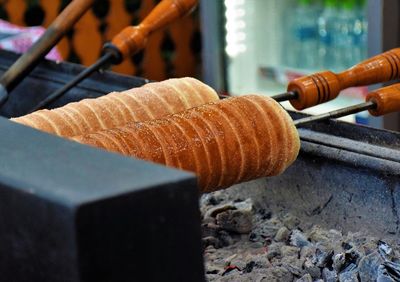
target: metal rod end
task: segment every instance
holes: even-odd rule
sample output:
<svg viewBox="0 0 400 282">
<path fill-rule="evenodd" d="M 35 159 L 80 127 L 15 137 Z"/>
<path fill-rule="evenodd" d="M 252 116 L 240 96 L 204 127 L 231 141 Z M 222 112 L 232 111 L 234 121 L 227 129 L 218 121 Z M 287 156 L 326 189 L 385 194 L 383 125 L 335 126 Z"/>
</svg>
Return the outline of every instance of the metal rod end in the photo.
<svg viewBox="0 0 400 282">
<path fill-rule="evenodd" d="M 7 101 L 8 97 L 8 92 L 6 88 L 1 84 L 0 85 L 0 106 L 1 106 Z"/>
<path fill-rule="evenodd" d="M 296 92 L 292 92 L 290 91 L 285 93 L 272 96 L 272 98 L 278 102 L 282 102 L 284 101 L 296 99 L 298 98 L 298 94 Z"/>
</svg>

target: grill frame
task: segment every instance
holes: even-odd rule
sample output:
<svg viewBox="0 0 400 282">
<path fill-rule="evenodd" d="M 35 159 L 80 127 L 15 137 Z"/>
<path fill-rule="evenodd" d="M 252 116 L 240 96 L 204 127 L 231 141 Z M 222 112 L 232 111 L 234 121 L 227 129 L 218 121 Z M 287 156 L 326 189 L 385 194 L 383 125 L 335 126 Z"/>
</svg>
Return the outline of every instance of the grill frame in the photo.
<svg viewBox="0 0 400 282">
<path fill-rule="evenodd" d="M 13 281 L 37 280 L 42 281 L 115 281 L 128 281 L 133 277 L 148 281 L 160 281 L 159 273 L 173 279 L 173 275 L 181 275 L 176 280 L 182 280 L 183 274 L 195 281 L 204 281 L 204 276 L 201 255 L 200 224 L 195 178 L 185 173 L 108 153 L 70 142 L 0 118 L 0 152 L 2 156 L 0 166 L 0 194 L 17 201 L 21 211 L 12 218 L 7 216 L 15 207 L 0 210 L 0 230 L 9 230 L 0 234 L 0 240 L 18 238 L 21 230 L 15 222 L 28 222 L 25 229 L 35 233 L 40 226 L 60 226 L 54 230 L 56 238 L 65 243 L 56 251 L 74 250 L 75 254 L 68 259 L 55 260 L 40 249 L 45 245 L 39 240 L 17 240 L 0 250 L 0 271 L 8 278 L 18 269 L 19 277 L 12 276 Z M 348 231 L 366 230 L 375 235 L 398 236 L 400 223 L 400 134 L 332 120 L 312 123 L 299 130 L 301 141 L 301 150 L 298 160 L 282 175 L 268 179 L 263 178 L 226 189 L 225 194 L 252 198 L 256 205 L 276 212 L 287 210 L 307 222 Z M 91 242 L 91 238 L 96 238 L 96 231 L 107 232 L 101 219 L 104 211 L 110 213 L 109 208 L 114 207 L 115 214 L 128 211 L 114 206 L 116 199 L 134 201 L 136 197 L 142 204 L 157 198 L 164 202 L 167 221 L 179 218 L 185 223 L 179 228 L 165 226 L 174 236 L 159 235 L 159 240 L 166 243 L 162 252 L 170 252 L 168 260 L 151 273 L 155 276 L 145 277 L 143 272 L 132 273 L 131 265 L 135 258 L 118 261 L 113 271 L 105 267 L 106 274 L 95 270 L 102 269 L 101 262 L 91 263 L 93 256 L 98 257 L 97 249 L 102 250 L 98 237 Z M 96 162 L 105 169 L 111 163 L 115 164 L 117 170 L 125 171 L 127 167 L 144 169 L 148 176 L 138 177 L 145 182 L 154 180 L 150 173 L 158 171 L 166 180 L 156 185 L 144 185 L 142 191 L 149 191 L 152 197 L 140 197 L 133 185 L 118 197 L 107 195 L 99 196 L 99 201 L 88 200 L 86 205 L 82 204 L 83 198 L 79 196 L 75 202 L 67 202 L 62 198 L 53 198 L 54 188 L 48 185 L 49 178 L 59 182 L 70 189 L 77 189 L 68 179 L 60 180 L 54 175 L 42 172 L 43 183 L 37 182 L 34 187 L 44 193 L 32 193 L 32 179 L 6 176 L 7 159 L 15 158 L 15 153 L 26 156 L 31 154 L 33 148 L 44 153 L 62 148 L 79 152 L 79 156 L 75 154 L 66 159 L 55 160 L 50 153 L 44 160 L 38 156 L 30 161 L 31 169 L 21 161 L 23 167 L 14 166 L 10 171 L 24 176 L 34 167 L 32 161 L 39 165 L 45 161 L 53 167 L 62 166 L 69 162 L 72 169 L 75 165 L 86 172 L 85 163 L 92 154 L 103 160 Z M 41 64 L 26 80 L 11 93 L 10 99 L 0 113 L 7 117 L 21 115 L 31 106 L 82 70 L 81 66 L 66 63 L 58 64 L 46 61 Z M 97 97 L 114 90 L 122 90 L 148 83 L 146 79 L 128 77 L 106 72 L 91 77 L 54 104 L 54 107 L 89 97 Z M 18 56 L 0 51 L 0 73 Z M 43 203 L 47 211 L 52 208 L 61 215 L 53 221 L 31 203 Z M 109 242 L 102 247 L 111 253 L 113 239 L 120 246 L 128 243 L 109 232 Z M 34 267 L 50 260 L 61 268 L 31 268 L 28 263 L 36 260 Z M 187 248 L 179 253 L 171 246 L 185 239 L 194 249 Z M 82 233 L 84 243 L 76 244 L 72 234 Z M 25 260 L 9 258 L 19 253 L 24 255 Z M 121 249 L 112 256 L 125 258 Z M 295 119 L 303 117 L 301 113 L 290 113 Z M 35 222 L 26 221 L 33 215 L 37 216 Z M 32 91 L 41 90 L 34 95 L 26 95 Z M 169 208 L 173 209 L 181 207 L 173 213 L 169 213 Z M 124 229 L 125 222 L 121 222 L 118 228 Z M 145 226 L 150 217 L 140 223 Z M 47 250 L 54 250 L 54 246 L 48 245 Z M 90 208 L 78 212 L 82 206 Z M 63 167 L 63 172 L 68 172 L 68 168 Z M 171 272 L 163 272 L 167 267 Z M 67 273 L 61 278 L 59 273 Z M 155 253 L 161 250 L 152 248 Z M 95 170 L 91 168 L 92 177 Z M 146 270 L 147 261 L 143 263 Z M 111 188 L 104 187 L 106 192 Z M 92 224 L 91 228 L 83 228 Z M 18 245 L 18 253 L 14 247 Z"/>
</svg>

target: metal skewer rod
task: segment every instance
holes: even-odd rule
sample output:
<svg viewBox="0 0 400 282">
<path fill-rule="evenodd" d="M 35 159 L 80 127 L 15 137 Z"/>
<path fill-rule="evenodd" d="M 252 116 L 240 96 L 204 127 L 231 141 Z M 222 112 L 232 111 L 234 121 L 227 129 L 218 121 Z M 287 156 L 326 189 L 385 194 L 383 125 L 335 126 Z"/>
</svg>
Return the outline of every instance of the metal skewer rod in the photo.
<svg viewBox="0 0 400 282">
<path fill-rule="evenodd" d="M 299 119 L 294 121 L 295 126 L 298 127 L 311 122 L 324 120 L 334 118 L 338 118 L 342 117 L 367 110 L 372 109 L 377 107 L 376 103 L 369 101 L 370 102 L 361 103 L 357 105 L 352 106 L 322 114 L 308 117 Z"/>
<path fill-rule="evenodd" d="M 297 92 L 294 92 L 290 91 L 285 93 L 279 94 L 272 96 L 272 98 L 278 102 L 281 102 L 289 100 L 296 99 L 298 98 L 298 96 Z"/>
<path fill-rule="evenodd" d="M 278 94 L 270 97 L 278 102 L 280 102 L 285 101 L 291 99 L 295 99 L 297 96 L 297 94 L 293 92 L 289 92 L 280 94 Z M 228 98 L 233 96 L 231 96 L 222 94 L 219 94 L 219 98 L 222 99 Z"/>
<path fill-rule="evenodd" d="M 396 112 L 400 111 L 400 83 L 394 84 L 387 87 L 384 87 L 369 93 L 366 98 L 366 102 L 353 106 L 329 112 L 324 114 L 313 116 L 308 117 L 300 119 L 294 121 L 295 126 L 299 127 L 305 124 L 315 121 L 323 120 L 331 118 L 337 118 L 356 113 L 363 111 L 368 110 L 371 115 L 376 116 L 381 116 L 389 113 Z"/>
</svg>

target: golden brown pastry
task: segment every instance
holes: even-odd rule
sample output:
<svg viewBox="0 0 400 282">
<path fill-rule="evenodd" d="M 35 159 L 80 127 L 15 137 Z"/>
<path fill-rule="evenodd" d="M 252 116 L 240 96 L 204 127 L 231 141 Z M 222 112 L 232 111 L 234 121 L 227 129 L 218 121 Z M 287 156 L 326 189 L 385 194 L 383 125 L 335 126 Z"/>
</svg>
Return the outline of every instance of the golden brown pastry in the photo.
<svg viewBox="0 0 400 282">
<path fill-rule="evenodd" d="M 150 83 L 139 88 L 135 88 L 119 93 L 115 92 L 95 99 L 85 99 L 79 102 L 71 103 L 63 107 L 51 110 L 41 110 L 21 117 L 10 119 L 16 122 L 50 133 L 65 137 L 69 137 L 94 132 L 98 130 L 111 128 L 119 126 L 129 122 L 145 121 L 158 118 L 183 111 L 190 108 L 214 101 L 219 99 L 215 91 L 206 85 L 196 79 L 187 77 L 188 78 L 170 79 L 165 81 Z"/>
<path fill-rule="evenodd" d="M 284 171 L 297 157 L 300 145 L 298 133 L 289 115 L 277 102 L 270 98 L 254 95 L 249 95 L 224 100 L 197 107 L 162 119 L 138 123 L 132 123 L 122 127 L 103 131 L 73 138 L 75 141 L 130 156 L 197 173 L 201 192 L 208 192 L 260 177 L 277 175 Z"/>
</svg>

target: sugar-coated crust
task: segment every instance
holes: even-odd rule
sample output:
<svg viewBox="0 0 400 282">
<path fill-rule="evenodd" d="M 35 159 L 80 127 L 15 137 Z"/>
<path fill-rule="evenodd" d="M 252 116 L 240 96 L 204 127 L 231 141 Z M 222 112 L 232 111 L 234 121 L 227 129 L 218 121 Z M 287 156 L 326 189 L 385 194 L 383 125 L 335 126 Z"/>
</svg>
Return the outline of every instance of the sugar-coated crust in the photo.
<svg viewBox="0 0 400 282">
<path fill-rule="evenodd" d="M 138 88 L 134 88 L 123 92 L 114 92 L 104 96 L 94 99 L 85 99 L 79 102 L 71 103 L 63 107 L 51 110 L 42 110 L 21 117 L 10 119 L 13 121 L 50 133 L 61 136 L 68 137 L 90 133 L 103 129 L 107 129 L 121 126 L 129 122 L 136 122 L 149 120 L 180 112 L 209 102 L 216 101 L 219 99 L 217 93 L 212 89 L 196 79 L 185 77 L 187 78 L 171 79 L 160 82 L 150 83 Z"/>
<path fill-rule="evenodd" d="M 277 102 L 270 98 L 256 95 L 248 95 L 223 100 L 204 105 L 161 119 L 137 123 L 131 123 L 121 127 L 102 131 L 73 138 L 75 141 L 130 156 L 147 160 L 196 173 L 199 180 L 199 186 L 202 192 L 208 192 L 260 177 L 277 175 L 283 172 L 296 158 L 299 152 L 300 144 L 298 133 L 290 116 Z"/>
</svg>

